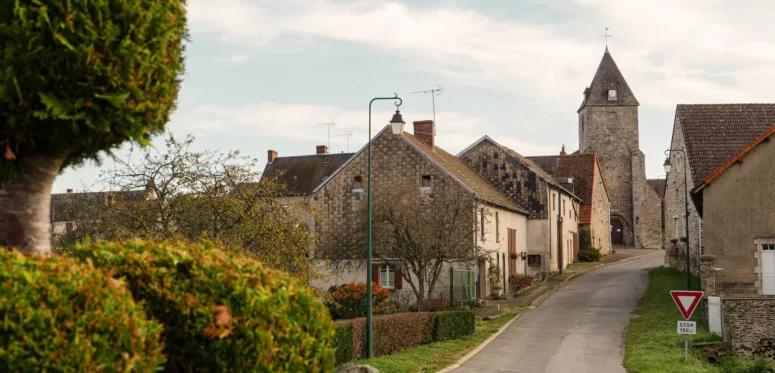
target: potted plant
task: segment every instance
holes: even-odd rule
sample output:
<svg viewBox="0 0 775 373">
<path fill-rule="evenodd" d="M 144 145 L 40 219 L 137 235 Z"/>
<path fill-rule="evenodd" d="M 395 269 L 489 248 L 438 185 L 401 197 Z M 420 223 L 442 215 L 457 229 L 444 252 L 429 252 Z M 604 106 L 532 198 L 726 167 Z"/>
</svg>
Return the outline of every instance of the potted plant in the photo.
<svg viewBox="0 0 775 373">
<path fill-rule="evenodd" d="M 500 291 L 502 290 L 502 286 L 500 282 L 501 276 L 501 269 L 499 265 L 494 265 L 491 261 L 488 270 L 488 279 L 492 285 L 493 294 L 497 297 L 500 296 Z"/>
<path fill-rule="evenodd" d="M 681 236 L 680 241 L 683 243 L 687 242 L 687 238 L 686 237 L 682 237 Z"/>
<path fill-rule="evenodd" d="M 670 242 L 674 244 L 676 244 L 678 241 L 678 239 L 671 239 Z"/>
<path fill-rule="evenodd" d="M 493 286 L 493 293 L 495 297 L 500 297 L 501 295 L 502 286 L 501 286 L 500 282 L 496 282 Z"/>
<path fill-rule="evenodd" d="M 511 254 L 510 252 L 510 258 L 516 260 L 518 258 L 518 254 L 516 252 L 512 252 Z"/>
</svg>

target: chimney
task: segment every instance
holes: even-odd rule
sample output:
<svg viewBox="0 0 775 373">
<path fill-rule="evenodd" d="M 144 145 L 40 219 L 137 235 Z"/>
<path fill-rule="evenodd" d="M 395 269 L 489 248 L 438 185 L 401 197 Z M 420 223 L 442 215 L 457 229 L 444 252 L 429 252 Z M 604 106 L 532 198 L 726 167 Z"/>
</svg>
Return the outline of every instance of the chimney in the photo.
<svg viewBox="0 0 775 373">
<path fill-rule="evenodd" d="M 431 147 L 435 146 L 434 138 L 435 132 L 435 125 L 433 120 L 425 120 L 421 121 L 413 121 L 414 131 L 414 135 L 423 142 Z"/>
<path fill-rule="evenodd" d="M 560 154 L 560 156 L 565 156 L 567 155 L 564 144 L 563 143 L 562 148 Z"/>
<path fill-rule="evenodd" d="M 328 154 L 328 147 L 325 145 L 317 145 L 316 148 L 316 154 L 320 155 L 323 154 Z"/>
<path fill-rule="evenodd" d="M 113 192 L 108 192 L 106 196 L 107 200 L 107 204 L 109 208 L 110 207 L 114 206 L 115 198 L 115 196 Z"/>
<path fill-rule="evenodd" d="M 69 193 L 73 193 L 74 191 L 74 189 L 67 189 L 66 192 Z"/>
<path fill-rule="evenodd" d="M 149 181 L 146 185 L 144 193 L 144 196 L 146 200 L 151 200 L 155 199 L 154 185 L 152 181 Z"/>
<path fill-rule="evenodd" d="M 268 154 L 267 163 L 269 164 L 273 163 L 273 160 L 278 156 L 278 152 L 274 150 L 268 150 Z"/>
</svg>

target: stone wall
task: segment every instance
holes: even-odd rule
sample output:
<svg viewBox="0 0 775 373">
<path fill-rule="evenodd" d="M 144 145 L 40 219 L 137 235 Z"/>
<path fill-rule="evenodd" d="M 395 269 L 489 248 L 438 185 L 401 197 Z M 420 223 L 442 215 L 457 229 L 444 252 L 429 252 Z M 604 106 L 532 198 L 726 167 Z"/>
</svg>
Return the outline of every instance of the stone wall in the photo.
<svg viewBox="0 0 775 373">
<path fill-rule="evenodd" d="M 638 234 L 636 247 L 642 248 L 657 249 L 662 248 L 662 200 L 657 193 L 651 186 L 644 182 L 641 188 L 643 189 L 642 198 L 636 219 L 636 231 Z"/>
<path fill-rule="evenodd" d="M 670 243 L 666 251 L 665 249 L 665 266 L 676 269 L 685 273 L 686 261 L 686 254 L 685 243 L 680 241 L 676 243 Z M 693 275 L 698 276 L 700 272 L 700 261 L 697 255 L 690 255 L 690 270 Z"/>
<path fill-rule="evenodd" d="M 602 254 L 607 255 L 612 252 L 610 227 L 609 212 L 609 201 L 603 177 L 600 169 L 596 164 L 594 172 L 594 184 L 592 187 L 592 209 L 589 227 L 589 245 L 599 249 Z M 579 248 L 584 248 L 583 240 Z"/>
<path fill-rule="evenodd" d="M 736 354 L 748 357 L 775 358 L 775 297 L 748 297 L 746 298 L 722 298 L 723 322 L 724 338 L 730 345 Z"/>
<path fill-rule="evenodd" d="M 459 157 L 461 160 L 492 184 L 505 195 L 522 207 L 527 209 L 529 213 L 528 218 L 533 219 L 546 219 L 548 215 L 548 205 L 552 203 L 548 199 L 548 183 L 527 167 L 497 145 L 485 139 Z"/>
</svg>

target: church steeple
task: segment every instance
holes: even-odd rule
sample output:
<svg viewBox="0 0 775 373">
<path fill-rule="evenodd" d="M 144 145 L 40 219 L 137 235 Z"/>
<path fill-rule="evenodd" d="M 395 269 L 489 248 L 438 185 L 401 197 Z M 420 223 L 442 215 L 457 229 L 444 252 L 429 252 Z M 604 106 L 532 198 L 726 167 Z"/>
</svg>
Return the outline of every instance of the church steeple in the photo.
<svg viewBox="0 0 775 373">
<path fill-rule="evenodd" d="M 597 105 L 632 106 L 640 106 L 638 102 L 612 57 L 606 45 L 605 52 L 590 86 L 584 92 L 584 100 L 579 111 L 586 106 Z"/>
</svg>

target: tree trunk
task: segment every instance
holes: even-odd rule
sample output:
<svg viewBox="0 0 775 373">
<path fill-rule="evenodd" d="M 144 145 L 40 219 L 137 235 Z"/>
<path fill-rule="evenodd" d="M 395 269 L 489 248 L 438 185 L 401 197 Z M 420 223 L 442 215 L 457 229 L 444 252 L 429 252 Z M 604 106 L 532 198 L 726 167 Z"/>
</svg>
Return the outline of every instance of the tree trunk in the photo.
<svg viewBox="0 0 775 373">
<path fill-rule="evenodd" d="M 19 159 L 19 177 L 0 185 L 0 247 L 14 248 L 25 254 L 41 253 L 47 253 L 51 250 L 50 223 L 50 206 L 53 183 L 64 161 L 64 156 L 58 157 L 37 155 L 24 157 Z"/>
</svg>

